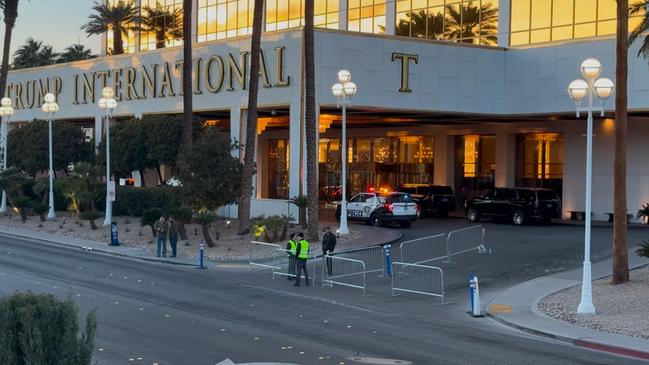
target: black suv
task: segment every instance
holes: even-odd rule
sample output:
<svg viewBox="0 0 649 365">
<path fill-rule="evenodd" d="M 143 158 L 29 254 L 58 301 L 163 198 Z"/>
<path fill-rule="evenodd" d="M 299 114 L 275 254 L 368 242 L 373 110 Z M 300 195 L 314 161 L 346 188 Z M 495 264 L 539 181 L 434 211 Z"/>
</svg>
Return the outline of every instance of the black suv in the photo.
<svg viewBox="0 0 649 365">
<path fill-rule="evenodd" d="M 404 184 L 397 189 L 397 191 L 408 193 L 419 206 L 420 213 L 422 216 L 428 214 L 444 218 L 447 217 L 449 212 L 455 211 L 456 207 L 455 197 L 452 188 L 449 186 L 422 184 Z"/>
<path fill-rule="evenodd" d="M 561 213 L 561 202 L 559 197 L 555 191 L 550 189 L 536 188 L 496 188 L 496 189 L 479 198 L 475 198 L 466 202 L 465 213 L 468 220 L 473 223 L 479 221 L 482 216 L 509 217 L 515 225 L 522 225 L 533 219 L 541 220 L 548 224 L 553 218 L 560 217 Z"/>
</svg>

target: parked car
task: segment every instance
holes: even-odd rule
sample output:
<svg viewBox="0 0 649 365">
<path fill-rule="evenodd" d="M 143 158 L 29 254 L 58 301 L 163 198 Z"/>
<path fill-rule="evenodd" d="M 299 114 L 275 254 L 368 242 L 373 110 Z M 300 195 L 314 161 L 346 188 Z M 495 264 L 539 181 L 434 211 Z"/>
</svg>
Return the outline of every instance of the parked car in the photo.
<svg viewBox="0 0 649 365">
<path fill-rule="evenodd" d="M 397 191 L 408 193 L 418 205 L 422 216 L 428 214 L 443 218 L 447 218 L 449 212 L 455 211 L 456 207 L 455 197 L 452 188 L 448 186 L 425 184 L 404 184 L 398 188 Z"/>
<path fill-rule="evenodd" d="M 411 223 L 418 218 L 417 205 L 408 193 L 397 192 L 386 194 L 382 194 L 374 192 L 358 193 L 347 202 L 347 219 L 351 221 L 362 221 L 375 226 L 381 226 L 393 223 L 397 223 L 404 228 L 410 227 Z M 341 213 L 341 205 L 338 205 L 335 213 L 337 221 L 340 221 Z"/>
<path fill-rule="evenodd" d="M 484 216 L 505 217 L 509 217 L 515 225 L 522 225 L 532 220 L 540 220 L 548 224 L 552 219 L 561 216 L 561 201 L 558 195 L 554 190 L 541 188 L 497 188 L 481 197 L 472 199 L 466 202 L 465 213 L 468 220 L 473 223 L 477 222 Z"/>
</svg>

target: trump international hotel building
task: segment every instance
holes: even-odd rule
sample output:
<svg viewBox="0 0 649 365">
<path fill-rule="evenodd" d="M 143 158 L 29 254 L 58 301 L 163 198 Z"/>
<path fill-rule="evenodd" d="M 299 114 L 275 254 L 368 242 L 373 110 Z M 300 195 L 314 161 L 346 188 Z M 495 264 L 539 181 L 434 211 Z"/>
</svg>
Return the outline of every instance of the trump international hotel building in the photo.
<svg viewBox="0 0 649 365">
<path fill-rule="evenodd" d="M 341 114 L 331 90 L 339 69 L 349 69 L 358 88 L 348 111 L 348 182 L 352 194 L 370 187 L 397 186 L 406 183 L 431 183 L 453 186 L 459 201 L 493 187 L 506 186 L 551 187 L 563 197 L 563 213 L 584 208 L 586 121 L 575 117 L 575 106 L 566 93 L 568 84 L 579 76 L 579 66 L 584 59 L 595 56 L 604 66 L 603 76 L 615 79 L 615 0 L 315 0 L 316 98 L 319 126 L 319 187 L 340 185 Z M 43 117 L 39 107 L 46 91 L 55 92 L 61 109 L 54 118 L 77 121 L 100 136 L 101 124 L 97 102 L 103 86 L 114 86 L 119 103 L 115 119 L 152 114 L 181 113 L 181 39 L 168 39 L 162 48 L 153 35 L 134 31 L 125 38 L 125 54 L 111 56 L 112 34 L 104 36 L 104 56 L 98 59 L 10 72 L 8 91 L 17 109 L 12 121 L 27 121 Z M 259 99 L 260 113 L 256 149 L 257 171 L 252 214 L 284 214 L 287 208 L 286 200 L 304 190 L 305 150 L 303 106 L 303 0 L 265 0 Z M 194 0 L 195 16 L 191 19 L 194 39 L 194 110 L 239 139 L 244 141 L 253 0 Z M 629 103 L 628 196 L 630 213 L 649 200 L 649 63 L 637 55 L 637 43 L 629 50 Z M 594 219 L 606 219 L 605 213 L 612 211 L 614 107 L 612 98 L 603 104 L 605 117 L 595 114 L 593 201 Z M 160 5 L 172 9 L 182 7 L 182 0 L 135 0 L 137 7 Z M 641 19 L 631 18 L 630 27 L 637 25 Z"/>
</svg>

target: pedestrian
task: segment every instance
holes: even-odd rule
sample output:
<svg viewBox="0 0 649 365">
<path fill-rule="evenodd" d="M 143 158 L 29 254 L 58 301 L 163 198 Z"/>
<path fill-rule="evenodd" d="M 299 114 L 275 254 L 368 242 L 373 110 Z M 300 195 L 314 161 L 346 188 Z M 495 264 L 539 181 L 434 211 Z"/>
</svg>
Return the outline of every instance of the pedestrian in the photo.
<svg viewBox="0 0 649 365">
<path fill-rule="evenodd" d="M 300 286 L 301 274 L 304 271 L 305 280 L 307 287 L 309 284 L 309 280 L 307 266 L 307 262 L 309 255 L 309 242 L 304 237 L 303 233 L 299 232 L 297 235 L 298 242 L 296 252 L 296 270 L 295 281 L 294 286 Z"/>
<path fill-rule="evenodd" d="M 177 253 L 178 231 L 178 224 L 174 218 L 170 216 L 169 221 L 169 229 L 168 233 L 170 245 L 171 245 L 172 253 L 171 257 L 177 257 Z"/>
<path fill-rule="evenodd" d="M 331 226 L 325 226 L 323 230 L 325 232 L 322 239 L 322 250 L 323 254 L 326 258 L 327 268 L 328 275 L 332 275 L 332 261 L 330 257 L 327 257 L 327 255 L 333 253 L 336 245 L 337 241 L 336 235 L 331 232 Z"/>
<path fill-rule="evenodd" d="M 287 280 L 295 280 L 296 253 L 297 249 L 297 244 L 295 241 L 295 233 L 291 233 L 288 240 L 286 248 L 288 257 L 288 265 Z"/>
<path fill-rule="evenodd" d="M 161 216 L 159 220 L 155 223 L 153 228 L 156 234 L 157 244 L 157 257 L 161 256 L 166 257 L 167 248 L 166 245 L 167 235 L 169 228 L 169 224 L 164 216 Z"/>
</svg>

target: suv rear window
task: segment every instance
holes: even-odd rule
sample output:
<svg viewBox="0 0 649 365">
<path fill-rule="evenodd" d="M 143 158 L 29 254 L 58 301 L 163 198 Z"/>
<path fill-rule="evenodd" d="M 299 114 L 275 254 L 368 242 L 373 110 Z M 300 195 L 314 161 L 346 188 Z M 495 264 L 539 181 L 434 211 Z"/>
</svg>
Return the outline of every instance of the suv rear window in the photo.
<svg viewBox="0 0 649 365">
<path fill-rule="evenodd" d="M 386 202 L 389 203 L 412 203 L 413 201 L 409 194 L 391 194 L 387 197 Z"/>
<path fill-rule="evenodd" d="M 431 190 L 434 195 L 453 195 L 453 192 L 451 187 L 449 186 L 433 186 Z"/>
<path fill-rule="evenodd" d="M 519 189 L 518 192 L 519 196 L 523 199 L 528 200 L 535 200 L 536 198 L 535 192 L 533 190 L 523 189 Z"/>
<path fill-rule="evenodd" d="M 556 192 L 549 190 L 538 190 L 537 193 L 539 200 L 552 200 L 559 199 L 559 198 Z"/>
</svg>

